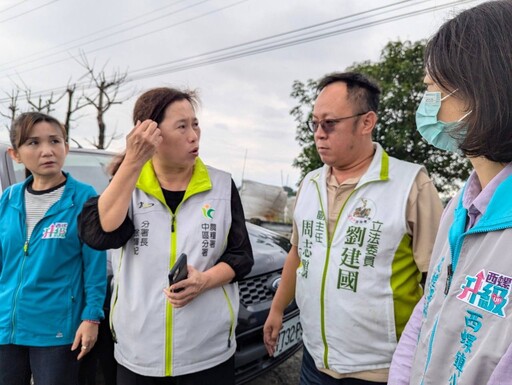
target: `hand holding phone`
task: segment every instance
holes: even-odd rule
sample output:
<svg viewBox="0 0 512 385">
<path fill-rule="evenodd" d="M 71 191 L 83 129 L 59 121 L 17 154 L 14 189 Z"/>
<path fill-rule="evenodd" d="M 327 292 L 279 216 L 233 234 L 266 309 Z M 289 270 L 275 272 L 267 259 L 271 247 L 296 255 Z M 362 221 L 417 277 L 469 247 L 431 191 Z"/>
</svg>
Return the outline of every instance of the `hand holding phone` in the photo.
<svg viewBox="0 0 512 385">
<path fill-rule="evenodd" d="M 187 263 L 187 255 L 183 252 L 176 261 L 169 272 L 168 276 L 169 282 L 169 287 L 176 283 L 187 278 L 188 274 Z M 178 292 L 184 290 L 181 288 L 174 291 Z"/>
</svg>

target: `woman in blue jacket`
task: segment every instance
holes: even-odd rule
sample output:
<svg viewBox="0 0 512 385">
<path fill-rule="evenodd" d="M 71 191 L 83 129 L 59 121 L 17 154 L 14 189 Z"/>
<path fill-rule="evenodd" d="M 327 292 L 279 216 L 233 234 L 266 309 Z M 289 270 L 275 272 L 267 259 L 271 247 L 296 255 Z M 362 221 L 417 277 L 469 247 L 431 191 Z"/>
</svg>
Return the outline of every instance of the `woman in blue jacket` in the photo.
<svg viewBox="0 0 512 385">
<path fill-rule="evenodd" d="M 0 333 L 0 385 L 29 385 L 32 377 L 37 385 L 73 385 L 78 383 L 78 360 L 88 353 L 96 341 L 99 321 L 103 318 L 102 306 L 104 301 L 106 282 L 106 265 L 105 252 L 93 250 L 80 241 L 78 235 L 76 218 L 86 200 L 96 194 L 92 187 L 78 182 L 62 170 L 68 150 L 65 130 L 57 120 L 45 114 L 33 112 L 21 114 L 14 122 L 10 134 L 11 146 L 9 153 L 13 160 L 24 165 L 31 175 L 23 182 L 9 187 L 4 191 L 0 201 Z"/>
</svg>

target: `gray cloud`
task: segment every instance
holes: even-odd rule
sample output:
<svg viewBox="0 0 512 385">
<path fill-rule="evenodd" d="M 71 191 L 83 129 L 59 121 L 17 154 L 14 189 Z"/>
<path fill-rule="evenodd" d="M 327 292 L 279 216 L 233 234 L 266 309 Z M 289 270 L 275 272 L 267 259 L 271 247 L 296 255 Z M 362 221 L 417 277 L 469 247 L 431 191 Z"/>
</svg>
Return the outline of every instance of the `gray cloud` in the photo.
<svg viewBox="0 0 512 385">
<path fill-rule="evenodd" d="M 0 90 L 9 92 L 22 79 L 34 92 L 65 85 L 70 79 L 78 80 L 85 71 L 70 56 L 77 56 L 81 48 L 99 66 L 106 65 L 108 74 L 115 67 L 132 74 L 137 70 L 300 28 L 391 3 L 387 1 L 324 0 L 317 2 L 306 0 L 250 0 L 206 16 L 206 12 L 216 12 L 238 0 L 178 1 L 153 0 L 145 2 L 127 1 L 57 1 L 24 16 L 0 24 L 0 43 L 2 50 L 0 61 Z M 294 80 L 316 79 L 328 72 L 342 70 L 355 62 L 378 59 L 382 47 L 390 40 L 427 38 L 452 11 L 452 7 L 417 16 L 278 50 L 178 72 L 138 80 L 129 84 L 126 92 L 133 90 L 137 93 L 152 87 L 166 85 L 199 89 L 203 103 L 199 114 L 203 131 L 200 156 L 213 165 L 230 171 L 238 184 L 243 173 L 245 177 L 271 184 L 280 184 L 287 179 L 292 186 L 298 182 L 299 172 L 290 165 L 300 150 L 295 141 L 295 123 L 288 113 L 295 103 L 289 95 Z M 132 127 L 131 118 L 132 99 L 108 112 L 107 122 L 110 131 L 125 135 Z M 93 111 L 87 110 L 84 116 L 76 121 L 71 136 L 83 143 L 92 138 L 96 129 Z M 417 8 L 456 2 L 435 0 L 415 2 Z M 55 56 L 25 64 L 23 59 L 30 55 L 32 60 L 41 56 L 64 50 Z M 27 8 L 43 4 L 43 0 L 34 0 L 26 4 Z M 124 147 L 124 139 L 115 142 L 113 150 Z M 53 114 L 62 119 L 64 111 L 60 107 Z M 188 7 L 172 16 L 164 14 Z M 76 42 L 62 46 L 58 45 L 71 40 Z M 159 8 L 163 10 L 147 15 L 151 11 Z M 477 0 L 464 6 L 477 5 Z M 4 141 L 6 132 L 0 131 Z M 125 43 L 113 45 L 123 39 Z"/>
</svg>

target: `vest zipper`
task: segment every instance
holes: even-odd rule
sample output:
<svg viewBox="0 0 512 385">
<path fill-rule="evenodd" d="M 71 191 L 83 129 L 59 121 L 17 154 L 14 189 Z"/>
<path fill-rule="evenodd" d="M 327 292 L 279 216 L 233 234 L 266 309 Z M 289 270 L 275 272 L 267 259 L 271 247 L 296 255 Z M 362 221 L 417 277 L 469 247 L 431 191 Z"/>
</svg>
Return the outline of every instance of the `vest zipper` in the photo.
<svg viewBox="0 0 512 385">
<path fill-rule="evenodd" d="M 446 295 L 448 294 L 451 284 L 453 276 L 453 270 L 452 263 L 450 263 L 447 267 L 447 275 L 444 293 Z"/>
<path fill-rule="evenodd" d="M 228 307 L 230 315 L 230 325 L 228 337 L 227 347 L 230 348 L 231 346 L 231 338 L 233 334 L 234 329 L 235 317 L 233 308 L 229 297 L 224 286 L 222 286 L 222 288 Z"/>
<path fill-rule="evenodd" d="M 326 226 L 328 239 L 327 240 L 327 251 L 325 260 L 320 293 L 320 312 L 321 310 L 320 319 L 321 335 L 324 346 L 324 353 L 323 362 L 326 369 L 330 369 L 328 362 L 329 349 L 327 341 L 325 326 L 325 310 L 324 306 L 325 300 L 325 291 L 327 271 L 329 266 L 330 254 L 333 236 L 336 230 L 340 218 L 349 199 L 360 189 L 370 183 L 374 182 L 373 180 L 364 183 L 353 190 L 349 195 L 341 208 L 333 230 L 333 234 L 330 234 L 328 224 L 328 218 L 324 209 L 319 185 L 315 179 L 311 181 L 315 183 L 317 191 L 321 209 L 323 213 Z"/>
<path fill-rule="evenodd" d="M 173 374 L 173 342 L 174 314 L 174 307 L 166 300 L 166 326 L 165 359 L 165 376 L 172 376 Z M 177 207 L 174 213 L 169 209 L 171 216 L 171 233 L 170 256 L 170 268 L 176 259 L 177 251 L 177 245 L 176 218 L 183 201 Z"/>
<path fill-rule="evenodd" d="M 450 252 L 451 250 L 450 256 L 451 260 L 447 267 L 447 275 L 444 293 L 446 295 L 448 294 L 451 284 L 453 276 L 457 266 L 460 252 L 466 233 L 467 232 L 463 232 L 458 238 L 454 249 L 450 246 Z"/>
<path fill-rule="evenodd" d="M 116 307 L 118 296 L 119 283 L 115 283 L 115 287 L 113 291 L 113 297 L 110 311 L 109 320 L 109 326 L 111 333 L 113 342 L 116 343 L 118 342 L 113 322 L 113 319 Z M 121 263 L 120 263 L 118 271 L 120 270 Z"/>
<path fill-rule="evenodd" d="M 165 364 L 164 362 L 165 370 L 165 376 L 173 376 L 173 346 L 174 312 L 174 307 L 166 300 L 166 322 L 165 345 Z M 178 205 L 174 213 L 172 211 L 165 202 L 163 202 L 168 209 L 171 215 L 171 226 L 170 263 L 169 269 L 176 260 L 177 252 L 177 233 L 176 229 L 177 225 L 176 220 L 178 212 L 184 201 L 190 197 L 185 194 L 182 200 Z"/>
<path fill-rule="evenodd" d="M 112 301 L 111 306 L 109 318 L 109 327 L 111 331 L 113 342 L 116 343 L 118 342 L 117 337 L 114 326 L 113 320 L 116 307 L 117 303 L 119 288 L 119 279 L 114 283 L 115 285 L 111 301 Z M 120 276 L 120 272 L 124 255 L 124 248 L 121 248 L 121 252 L 119 259 L 119 263 L 116 276 Z"/>
</svg>

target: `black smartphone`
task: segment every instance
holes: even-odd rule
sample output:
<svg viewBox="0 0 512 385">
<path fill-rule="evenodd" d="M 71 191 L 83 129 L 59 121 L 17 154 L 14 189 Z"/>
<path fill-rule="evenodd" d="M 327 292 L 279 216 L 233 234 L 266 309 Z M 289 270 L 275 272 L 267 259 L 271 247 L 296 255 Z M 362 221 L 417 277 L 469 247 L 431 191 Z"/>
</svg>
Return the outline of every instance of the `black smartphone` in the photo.
<svg viewBox="0 0 512 385">
<path fill-rule="evenodd" d="M 187 262 L 187 255 L 183 252 L 178 258 L 175 263 L 170 270 L 168 276 L 169 282 L 169 286 L 170 286 L 182 280 L 186 279 L 188 275 Z M 177 292 L 184 289 L 178 289 Z"/>
</svg>

